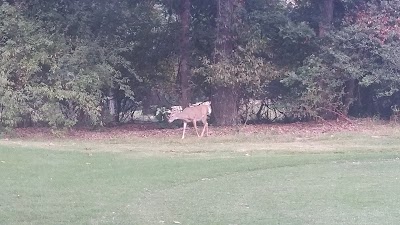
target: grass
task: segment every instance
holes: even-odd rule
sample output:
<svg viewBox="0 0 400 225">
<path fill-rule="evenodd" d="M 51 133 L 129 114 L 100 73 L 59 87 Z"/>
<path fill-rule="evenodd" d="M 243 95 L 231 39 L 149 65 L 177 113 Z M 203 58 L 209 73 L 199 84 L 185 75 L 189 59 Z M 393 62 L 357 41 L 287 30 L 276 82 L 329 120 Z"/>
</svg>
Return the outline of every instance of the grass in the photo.
<svg viewBox="0 0 400 225">
<path fill-rule="evenodd" d="M 203 139 L 189 138 L 184 140 L 172 139 L 124 139 L 89 141 L 63 139 L 45 140 L 0 140 L 0 224 L 185 224 L 397 224 L 400 218 L 400 150 L 400 139 L 397 131 L 387 134 L 349 133 L 317 135 L 309 137 L 273 135 L 215 137 Z"/>
</svg>

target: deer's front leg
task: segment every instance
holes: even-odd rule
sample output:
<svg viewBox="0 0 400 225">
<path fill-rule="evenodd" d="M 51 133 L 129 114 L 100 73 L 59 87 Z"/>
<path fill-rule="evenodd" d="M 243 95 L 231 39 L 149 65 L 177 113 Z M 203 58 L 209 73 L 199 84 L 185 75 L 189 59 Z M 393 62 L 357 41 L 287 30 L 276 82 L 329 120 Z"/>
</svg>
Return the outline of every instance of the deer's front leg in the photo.
<svg viewBox="0 0 400 225">
<path fill-rule="evenodd" d="M 187 122 L 184 122 L 183 125 L 183 130 L 182 139 L 184 139 L 185 131 L 187 124 Z"/>
</svg>

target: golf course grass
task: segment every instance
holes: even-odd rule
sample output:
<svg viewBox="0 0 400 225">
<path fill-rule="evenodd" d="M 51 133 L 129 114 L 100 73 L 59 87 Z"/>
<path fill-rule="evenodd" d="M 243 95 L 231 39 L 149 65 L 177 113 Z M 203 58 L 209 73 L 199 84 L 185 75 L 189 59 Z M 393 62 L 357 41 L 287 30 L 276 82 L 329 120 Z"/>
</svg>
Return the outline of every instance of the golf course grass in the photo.
<svg viewBox="0 0 400 225">
<path fill-rule="evenodd" d="M 288 136 L 245 136 L 215 137 L 200 139 L 193 137 L 183 140 L 169 138 L 159 139 L 123 139 L 92 141 L 60 139 L 51 140 L 34 140 L 8 139 L 0 140 L 0 224 L 153 224 L 346 224 L 397 224 L 400 220 L 400 140 L 398 134 L 382 135 L 357 133 L 324 134 L 311 138 Z"/>
</svg>

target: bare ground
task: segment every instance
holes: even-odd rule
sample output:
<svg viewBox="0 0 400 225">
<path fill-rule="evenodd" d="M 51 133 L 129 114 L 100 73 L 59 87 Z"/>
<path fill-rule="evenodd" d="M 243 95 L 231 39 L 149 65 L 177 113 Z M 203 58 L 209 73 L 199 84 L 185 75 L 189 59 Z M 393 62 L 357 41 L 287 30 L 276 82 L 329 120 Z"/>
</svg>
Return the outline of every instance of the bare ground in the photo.
<svg viewBox="0 0 400 225">
<path fill-rule="evenodd" d="M 370 119 L 359 119 L 350 121 L 331 121 L 292 123 L 290 124 L 272 124 L 250 125 L 241 125 L 233 127 L 219 127 L 209 126 L 210 136 L 218 137 L 219 136 L 228 136 L 240 133 L 245 135 L 262 134 L 286 134 L 298 136 L 318 136 L 319 134 L 343 132 L 363 132 L 371 134 L 378 133 L 382 135 L 396 131 L 399 125 L 382 121 L 373 121 Z M 96 129 L 82 128 L 77 128 L 66 130 L 55 130 L 48 128 L 18 128 L 3 136 L 4 138 L 41 139 L 65 138 L 70 139 L 99 140 L 103 140 L 119 138 L 128 138 L 132 137 L 141 138 L 157 138 L 180 137 L 183 128 L 172 127 L 162 128 L 157 124 L 148 124 L 132 123 L 111 127 L 104 127 Z M 193 127 L 189 127 L 186 136 L 196 135 Z M 203 129 L 200 125 L 199 129 Z"/>
</svg>

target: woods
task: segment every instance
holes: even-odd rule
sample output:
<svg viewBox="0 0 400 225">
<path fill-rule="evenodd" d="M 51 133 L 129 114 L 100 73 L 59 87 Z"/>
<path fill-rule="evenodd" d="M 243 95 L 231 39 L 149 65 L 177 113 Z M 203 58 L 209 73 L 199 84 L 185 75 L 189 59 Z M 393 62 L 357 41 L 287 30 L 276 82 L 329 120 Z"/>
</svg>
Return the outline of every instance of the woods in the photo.
<svg viewBox="0 0 400 225">
<path fill-rule="evenodd" d="M 388 119 L 397 112 L 400 99 L 400 1 L 366 0 L 295 0 L 291 1 L 277 0 L 122 0 L 115 1 L 97 0 L 70 1 L 17 0 L 2 0 L 0 4 L 0 127 L 48 126 L 55 127 L 92 126 L 123 122 L 138 109 L 146 114 L 155 114 L 157 108 L 179 105 L 186 106 L 194 102 L 211 100 L 213 109 L 212 123 L 216 125 L 235 125 L 247 121 L 246 109 L 250 108 L 258 115 L 250 122 L 287 122 L 344 117 L 373 117 Z M 248 104 L 258 102 L 255 109 Z"/>
</svg>

